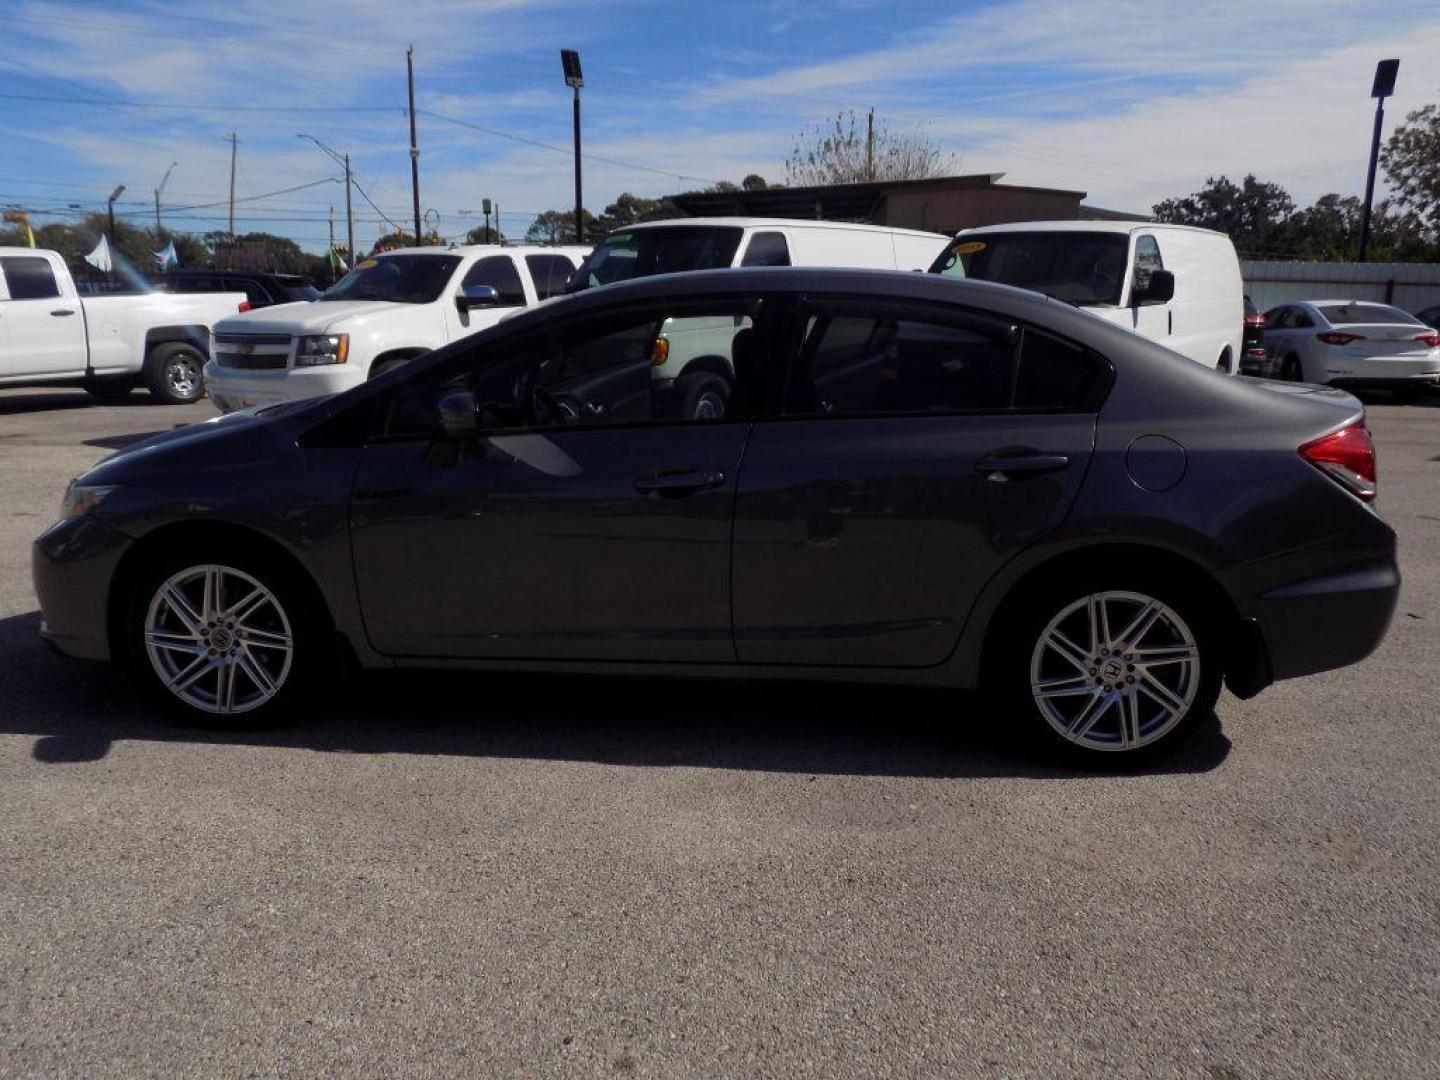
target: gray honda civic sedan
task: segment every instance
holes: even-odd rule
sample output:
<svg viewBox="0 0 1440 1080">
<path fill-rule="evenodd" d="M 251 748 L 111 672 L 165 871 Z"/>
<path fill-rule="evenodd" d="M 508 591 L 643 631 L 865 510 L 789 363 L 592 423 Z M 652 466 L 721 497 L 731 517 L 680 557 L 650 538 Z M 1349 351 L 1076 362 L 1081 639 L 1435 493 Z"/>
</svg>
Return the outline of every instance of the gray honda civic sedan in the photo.
<svg viewBox="0 0 1440 1080">
<path fill-rule="evenodd" d="M 36 541 L 32 557 L 45 637 L 69 656 L 125 663 L 165 701 L 201 720 L 231 725 L 272 720 L 347 668 L 442 667 L 866 681 L 993 690 L 1010 720 L 1082 759 L 1153 754 L 1213 709 L 1222 681 L 1241 697 L 1293 677 L 1360 661 L 1382 640 L 1398 595 L 1394 533 L 1374 511 L 1376 460 L 1361 406 L 1345 393 L 1220 375 L 1066 304 L 1003 286 L 892 272 L 773 269 L 718 271 L 636 280 L 544 304 L 332 398 L 296 402 L 187 427 L 119 452 L 72 482 L 60 521 Z M 706 409 L 691 410 L 697 378 L 707 381 Z"/>
</svg>

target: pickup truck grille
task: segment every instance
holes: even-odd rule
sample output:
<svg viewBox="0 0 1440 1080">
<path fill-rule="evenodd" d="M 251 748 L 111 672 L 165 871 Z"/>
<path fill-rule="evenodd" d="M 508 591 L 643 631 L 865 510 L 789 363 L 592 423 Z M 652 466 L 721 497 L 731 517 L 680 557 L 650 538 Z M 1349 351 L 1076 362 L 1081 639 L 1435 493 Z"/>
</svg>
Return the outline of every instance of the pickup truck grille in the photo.
<svg viewBox="0 0 1440 1080">
<path fill-rule="evenodd" d="M 288 368 L 293 338 L 285 334 L 218 333 L 214 337 L 214 358 L 219 366 L 237 369 L 254 370 L 271 370 Z"/>
</svg>

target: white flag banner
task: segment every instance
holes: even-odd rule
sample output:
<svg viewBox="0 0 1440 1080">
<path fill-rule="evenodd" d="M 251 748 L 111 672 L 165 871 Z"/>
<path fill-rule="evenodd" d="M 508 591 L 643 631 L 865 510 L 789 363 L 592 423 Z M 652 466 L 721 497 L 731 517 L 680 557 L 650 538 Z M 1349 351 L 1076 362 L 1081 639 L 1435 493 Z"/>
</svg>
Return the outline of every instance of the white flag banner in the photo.
<svg viewBox="0 0 1440 1080">
<path fill-rule="evenodd" d="M 107 236 L 102 235 L 99 242 L 93 251 L 84 257 L 86 262 L 105 273 L 110 273 L 113 269 L 110 249 Z"/>
<path fill-rule="evenodd" d="M 161 270 L 165 270 L 172 266 L 178 266 L 178 259 L 173 240 L 162 250 L 154 253 L 154 257 Z"/>
</svg>

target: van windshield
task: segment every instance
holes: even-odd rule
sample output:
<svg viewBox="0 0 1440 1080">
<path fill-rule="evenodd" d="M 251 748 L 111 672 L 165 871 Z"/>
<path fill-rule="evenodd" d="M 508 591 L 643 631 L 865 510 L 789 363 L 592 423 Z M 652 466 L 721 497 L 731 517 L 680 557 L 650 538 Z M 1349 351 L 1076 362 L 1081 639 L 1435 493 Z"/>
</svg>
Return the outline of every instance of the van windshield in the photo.
<svg viewBox="0 0 1440 1080">
<path fill-rule="evenodd" d="M 317 298 L 321 301 L 369 300 L 421 304 L 431 303 L 439 297 L 461 260 L 459 255 L 397 254 L 367 259 L 359 263 L 342 279 Z"/>
<path fill-rule="evenodd" d="M 740 227 L 677 225 L 616 231 L 607 236 L 585 260 L 568 285 L 567 292 L 577 292 L 592 287 L 629 279 L 661 274 L 728 267 L 732 264 L 742 236 Z"/>
<path fill-rule="evenodd" d="M 929 272 L 994 282 L 1036 291 L 1076 305 L 1119 305 L 1127 261 L 1128 236 L 1117 233 L 1058 231 L 1054 232 L 1026 231 L 1011 233 L 989 233 L 958 237 L 937 259 Z"/>
</svg>

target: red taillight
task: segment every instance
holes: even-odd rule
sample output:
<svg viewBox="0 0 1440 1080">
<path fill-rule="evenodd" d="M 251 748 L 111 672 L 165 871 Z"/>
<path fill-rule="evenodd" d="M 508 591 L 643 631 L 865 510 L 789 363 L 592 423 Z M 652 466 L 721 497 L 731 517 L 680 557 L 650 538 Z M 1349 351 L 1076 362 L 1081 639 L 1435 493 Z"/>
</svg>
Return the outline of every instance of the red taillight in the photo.
<svg viewBox="0 0 1440 1080">
<path fill-rule="evenodd" d="M 1353 494 L 1365 501 L 1374 500 L 1377 489 L 1376 454 L 1371 436 L 1362 419 L 1344 428 L 1300 446 L 1299 454 Z"/>
<path fill-rule="evenodd" d="M 1416 336 L 1414 340 L 1423 344 L 1430 348 L 1435 348 L 1440 347 L 1440 332 L 1434 331 L 1430 331 Z"/>
<path fill-rule="evenodd" d="M 252 309 L 252 304 L 248 301 L 241 301 L 238 306 L 238 311 L 242 313 Z"/>
<path fill-rule="evenodd" d="M 1266 328 L 1268 324 L 1265 315 L 1261 314 L 1247 315 L 1244 318 L 1244 323 L 1248 326 L 1262 329 Z"/>
<path fill-rule="evenodd" d="M 1316 335 L 1319 341 L 1332 345 L 1342 346 L 1354 341 L 1366 340 L 1364 335 L 1354 334 L 1343 332 L 1321 332 Z"/>
</svg>

